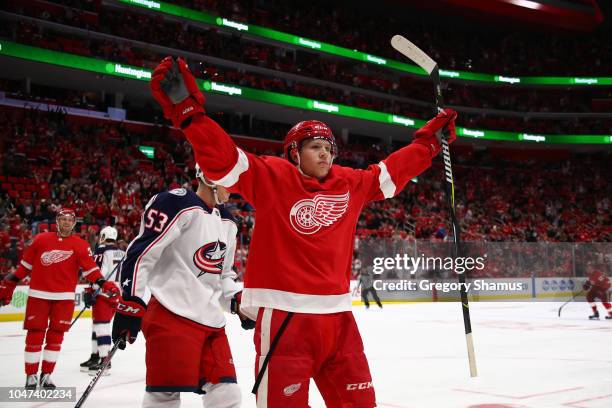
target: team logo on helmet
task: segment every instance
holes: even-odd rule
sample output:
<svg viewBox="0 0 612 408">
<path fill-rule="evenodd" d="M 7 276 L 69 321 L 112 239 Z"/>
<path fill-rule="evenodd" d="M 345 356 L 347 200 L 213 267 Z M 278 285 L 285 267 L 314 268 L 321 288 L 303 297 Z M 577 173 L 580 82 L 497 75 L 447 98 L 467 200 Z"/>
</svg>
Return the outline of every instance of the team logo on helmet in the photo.
<svg viewBox="0 0 612 408">
<path fill-rule="evenodd" d="M 63 216 L 67 216 L 75 218 L 76 217 L 75 212 L 75 211 L 69 208 L 62 208 L 57 212 L 56 217 L 58 218 Z"/>
<path fill-rule="evenodd" d="M 293 205 L 290 211 L 290 220 L 291 224 L 295 230 L 302 234 L 313 234 L 320 230 L 323 226 L 330 226 L 345 214 L 350 197 L 348 190 L 345 194 L 337 195 L 328 195 L 318 194 L 312 199 L 304 199 L 297 202 Z"/>
<path fill-rule="evenodd" d="M 206 273 L 220 274 L 222 271 L 226 253 L 226 244 L 218 240 L 206 244 L 201 247 L 194 253 L 193 260 L 195 265 L 201 271 L 198 277 L 199 277 Z"/>
<path fill-rule="evenodd" d="M 73 252 L 72 250 L 68 251 L 58 250 L 50 250 L 52 251 L 47 251 L 42 254 L 40 259 L 43 266 L 47 266 L 64 261 L 72 256 Z"/>
<path fill-rule="evenodd" d="M 283 143 L 283 150 L 285 158 L 293 163 L 290 152 L 293 149 L 297 149 L 304 140 L 312 138 L 317 139 L 322 139 L 328 141 L 331 145 L 331 152 L 334 157 L 337 155 L 337 147 L 332 130 L 325 123 L 314 120 L 308 120 L 300 122 L 291 128 L 287 134 Z"/>
</svg>

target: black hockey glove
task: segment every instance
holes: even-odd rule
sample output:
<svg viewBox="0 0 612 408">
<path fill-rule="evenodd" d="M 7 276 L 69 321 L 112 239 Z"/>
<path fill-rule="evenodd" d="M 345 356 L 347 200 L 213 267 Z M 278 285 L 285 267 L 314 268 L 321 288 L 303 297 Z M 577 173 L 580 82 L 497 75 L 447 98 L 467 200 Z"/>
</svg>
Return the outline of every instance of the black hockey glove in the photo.
<svg viewBox="0 0 612 408">
<path fill-rule="evenodd" d="M 245 316 L 244 317 L 244 318 L 239 315 L 239 317 L 241 321 L 241 327 L 245 330 L 250 330 L 254 329 L 256 325 L 256 321 L 252 320 Z"/>
<path fill-rule="evenodd" d="M 94 294 L 95 290 L 91 287 L 88 287 L 84 289 L 83 294 L 83 301 L 86 308 L 92 307 L 95 304 L 96 300 Z"/>
<path fill-rule="evenodd" d="M 583 284 L 583 290 L 585 290 L 585 291 L 590 289 L 591 287 L 591 282 L 588 280 L 586 280 Z"/>
<path fill-rule="evenodd" d="M 120 300 L 117 305 L 117 310 L 113 321 L 112 334 L 113 343 L 117 343 L 121 339 L 125 340 L 131 344 L 134 343 L 141 328 L 142 318 L 146 310 L 146 305 L 139 297 L 127 297 Z M 119 347 L 121 350 L 125 349 L 125 341 Z"/>
<path fill-rule="evenodd" d="M 237 292 L 231 300 L 231 304 L 230 309 L 232 314 L 237 314 L 240 319 L 241 323 L 241 327 L 246 330 L 250 330 L 255 328 L 256 322 L 250 319 L 246 316 L 240 312 L 240 308 L 241 298 L 242 292 Z"/>
</svg>

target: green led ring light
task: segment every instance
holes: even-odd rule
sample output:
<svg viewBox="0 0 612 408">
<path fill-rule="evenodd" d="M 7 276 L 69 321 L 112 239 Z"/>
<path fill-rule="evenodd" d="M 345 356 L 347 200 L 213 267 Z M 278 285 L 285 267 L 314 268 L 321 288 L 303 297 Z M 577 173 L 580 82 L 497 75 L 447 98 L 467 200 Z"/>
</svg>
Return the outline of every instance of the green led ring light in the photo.
<svg viewBox="0 0 612 408">
<path fill-rule="evenodd" d="M 384 58 L 331 44 L 305 38 L 263 27 L 229 20 L 225 18 L 179 6 L 159 1 L 145 0 L 116 0 L 123 3 L 148 9 L 202 23 L 221 26 L 276 41 L 298 46 L 379 66 L 385 66 L 400 71 L 422 76 L 428 75 L 418 66 Z M 515 85 L 597 86 L 612 85 L 612 77 L 564 77 L 554 76 L 550 77 L 534 76 L 523 77 L 480 73 L 465 71 L 440 69 L 440 76 L 453 79 Z"/>
<path fill-rule="evenodd" d="M 206 92 L 220 94 L 240 98 L 318 112 L 322 112 L 357 119 L 413 128 L 419 128 L 425 124 L 424 120 L 322 101 L 284 94 L 210 81 L 198 80 L 199 87 Z M 0 41 L 0 54 L 32 61 L 51 64 L 65 67 L 132 79 L 144 81 L 148 81 L 151 77 L 152 71 L 148 69 L 107 61 L 29 46 L 7 41 Z M 477 129 L 470 129 L 458 127 L 457 132 L 459 136 L 478 139 L 553 144 L 612 144 L 612 135 L 551 135 L 533 134 Z"/>
</svg>

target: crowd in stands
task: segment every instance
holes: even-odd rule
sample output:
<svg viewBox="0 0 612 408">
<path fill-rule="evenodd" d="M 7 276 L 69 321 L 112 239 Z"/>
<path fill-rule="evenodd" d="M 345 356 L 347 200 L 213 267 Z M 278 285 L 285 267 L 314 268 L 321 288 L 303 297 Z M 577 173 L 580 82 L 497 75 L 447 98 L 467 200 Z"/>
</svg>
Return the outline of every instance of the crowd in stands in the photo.
<svg viewBox="0 0 612 408">
<path fill-rule="evenodd" d="M 190 146 L 177 133 L 164 126 L 139 126 L 109 121 L 95 121 L 66 116 L 62 111 L 47 113 L 30 109 L 1 108 L 0 114 L 0 274 L 11 271 L 34 233 L 52 229 L 56 211 L 61 205 L 75 209 L 80 223 L 79 233 L 93 245 L 100 227 L 111 224 L 118 227 L 123 246 L 137 234 L 142 208 L 155 193 L 168 189 L 193 186 L 193 160 Z M 514 157 L 508 154 L 482 154 L 461 148 L 456 159 L 457 210 L 465 241 L 575 242 L 612 241 L 612 226 L 610 201 L 612 187 L 608 181 L 610 156 L 603 155 L 568 156 L 556 161 L 541 162 L 532 158 Z M 411 184 L 395 199 L 371 203 L 364 211 L 357 225 L 357 239 L 417 239 L 432 242 L 446 242 L 449 238 L 447 207 L 441 183 L 442 170 L 437 164 Z M 362 168 L 385 157 L 390 150 L 380 145 L 352 143 L 340 146 L 339 164 Z M 228 207 L 240 222 L 239 250 L 236 259 L 237 267 L 242 268 L 248 254 L 248 243 L 256 216 L 251 206 L 238 197 L 233 197 Z M 245 122 L 235 115 L 216 115 L 215 119 L 232 134 L 245 132 Z M 285 132 L 288 126 L 259 120 L 247 130 Z M 142 143 L 156 147 L 154 160 L 146 159 L 135 147 Z M 254 151 L 261 154 L 280 154 L 280 149 L 269 148 Z"/>
<path fill-rule="evenodd" d="M 285 49 L 252 42 L 238 36 L 221 35 L 216 29 L 205 29 L 169 20 L 161 16 L 112 9 L 91 3 L 89 8 L 97 10 L 95 25 L 84 19 L 74 22 L 74 8 L 64 8 L 64 14 L 70 9 L 72 20 L 67 21 L 64 15 L 36 7 L 37 1 L 23 3 L 20 11 L 26 14 L 109 33 L 127 38 L 217 57 L 247 64 L 329 81 L 384 93 L 377 96 L 331 87 L 304 82 L 281 79 L 273 75 L 268 76 L 226 66 L 205 65 L 206 74 L 214 80 L 280 92 L 287 92 L 311 98 L 410 116 L 427 117 L 431 109 L 426 105 L 397 100 L 394 96 L 405 97 L 431 103 L 431 86 L 425 81 L 421 81 L 370 65 L 301 51 L 291 52 Z M 599 90 L 569 89 L 555 90 L 537 89 L 487 88 L 456 83 L 448 86 L 445 92 L 449 105 L 528 112 L 584 112 L 594 109 L 594 100 L 612 98 L 610 89 Z M 152 68 L 161 56 L 146 47 L 138 47 L 127 41 L 100 41 L 47 31 L 42 35 L 40 27 L 22 23 L 15 35 L 20 42 Z M 561 133 L 606 133 L 612 131 L 612 122 L 605 120 L 586 121 L 576 125 L 570 120 L 562 127 Z M 547 121 L 530 129 L 531 123 L 509 118 L 494 121 L 497 130 L 516 130 L 520 125 L 527 132 L 555 133 L 557 127 Z M 230 1 L 231 8 L 220 11 L 242 10 Z M 199 4 L 200 8 L 214 8 L 215 4 Z"/>
<path fill-rule="evenodd" d="M 277 0 L 177 0 L 172 2 L 195 10 L 207 12 L 241 22 L 267 27 L 340 46 L 398 60 L 398 55 L 387 45 L 391 36 L 399 32 L 409 38 L 437 60 L 443 68 L 514 75 L 608 75 L 612 46 L 607 39 L 610 32 L 609 24 L 593 33 L 589 32 L 582 33 L 524 26 L 522 30 L 516 30 L 515 22 L 496 19 L 488 22 L 482 19 L 477 20 L 418 9 L 413 12 L 391 12 L 387 7 L 373 8 L 369 2 L 358 2 L 346 0 L 337 1 L 332 4 L 322 0 L 315 0 L 302 7 L 293 3 Z M 63 12 L 57 11 L 54 16 L 68 23 L 84 23 L 96 25 L 85 14 L 89 13 L 98 14 L 104 13 L 105 8 L 99 0 L 86 1 L 72 0 L 52 0 L 52 2 L 69 6 Z"/>
<path fill-rule="evenodd" d="M 219 82 L 301 96 L 308 98 L 424 119 L 431 115 L 431 107 L 427 105 L 404 102 L 397 99 L 373 96 L 356 92 L 347 92 L 341 89 L 285 79 L 246 71 L 205 64 L 193 63 L 196 75 Z M 70 35 L 48 30 L 43 34 L 37 25 L 25 22 L 15 23 L 8 22 L 5 27 L 13 27 L 17 41 L 45 48 L 72 52 L 138 66 L 153 67 L 163 56 L 147 48 L 134 46 L 127 42 L 78 38 Z M 612 120 L 605 118 L 574 118 L 567 120 L 535 119 L 527 117 L 512 117 L 495 114 L 471 114 L 461 115 L 460 124 L 467 127 L 500 130 L 545 133 L 553 134 L 558 133 L 608 133 L 612 131 Z M 487 92 L 481 90 L 472 95 L 465 85 L 452 85 L 451 89 L 457 92 L 448 92 L 448 101 L 452 104 L 467 102 L 472 106 L 484 105 L 496 108 L 503 107 L 486 102 L 493 99 L 491 89 Z M 585 110 L 585 103 L 589 98 L 588 93 L 579 91 L 568 93 L 554 91 L 549 95 L 551 100 L 557 100 L 559 107 L 568 107 L 572 101 L 577 103 L 576 109 Z M 504 105 L 503 101 L 512 100 L 516 102 L 514 109 L 527 107 L 530 100 L 525 101 L 519 90 L 506 90 L 497 93 L 504 108 L 512 105 Z M 406 89 L 418 89 L 414 81 L 408 83 L 406 77 L 401 82 L 407 82 Z M 546 111 L 552 108 L 540 107 L 540 110 Z M 481 103 L 475 103 L 483 96 Z"/>
<path fill-rule="evenodd" d="M 108 107 L 98 93 L 69 90 L 64 88 L 45 86 L 34 83 L 30 83 L 30 92 L 26 92 L 23 81 L 19 81 L 0 79 L 0 92 L 4 92 L 4 97 L 14 99 L 26 101 L 30 101 L 36 104 L 46 104 L 59 105 L 89 110 L 106 111 Z"/>
<path fill-rule="evenodd" d="M 502 86 L 482 87 L 468 86 L 462 83 L 445 83 L 444 94 L 446 103 L 452 105 L 488 109 L 503 110 L 526 113 L 533 112 L 581 113 L 609 111 L 612 106 L 612 87 L 594 88 L 582 88 L 578 87 L 566 88 L 524 88 L 520 89 Z M 610 105 L 601 108 L 597 105 L 599 101 L 607 101 Z"/>
<path fill-rule="evenodd" d="M 75 208 L 79 218 L 79 233 L 93 244 L 103 225 L 116 224 L 124 245 L 136 234 L 143 205 L 156 191 L 193 184 L 190 146 L 165 127 L 136 128 L 114 122 L 92 123 L 67 118 L 63 112 L 48 113 L 1 108 L 0 121 L 0 275 L 12 269 L 34 233 L 53 228 L 54 213 L 61 204 Z M 0 19 L 0 36 L 26 44 L 153 69 L 163 55 L 147 45 L 134 45 L 133 40 L 224 59 L 226 64 L 190 64 L 201 78 L 426 119 L 431 116 L 431 85 L 391 70 L 319 54 L 260 43 L 213 29 L 206 29 L 127 6 L 102 4 L 101 0 L 7 0 L 0 8 L 53 22 L 122 37 L 115 39 L 69 34 L 60 28 L 48 29 L 31 22 Z M 612 46 L 601 30 L 595 33 L 536 33 L 467 23 L 441 16 L 402 19 L 362 9 L 360 3 L 315 1 L 305 9 L 279 0 L 242 1 L 178 0 L 184 6 L 393 59 L 402 59 L 388 45 L 390 35 L 401 32 L 438 60 L 443 68 L 517 75 L 610 75 Z M 456 167 L 458 213 L 466 241 L 590 242 L 612 240 L 608 156 L 589 155 L 544 163 L 464 152 Z M 440 243 L 449 239 L 445 199 L 439 182 L 441 169 L 436 166 L 394 199 L 370 204 L 358 223 L 357 241 L 367 242 L 368 237 L 403 242 L 414 238 Z M 611 88 L 567 89 L 488 87 L 452 82 L 446 84 L 445 97 L 450 105 L 524 112 L 597 112 L 596 100 L 612 100 Z M 582 118 L 546 120 L 497 114 L 460 114 L 459 124 L 467 127 L 539 133 L 612 133 L 611 119 Z M 0 79 L 0 90 L 15 98 L 105 111 L 106 103 L 95 93 L 60 90 L 32 85 L 32 92 L 25 92 L 20 84 Z M 234 115 L 219 114 L 215 117 L 230 133 L 282 140 L 288 125 Z M 383 158 L 390 150 L 377 144 L 352 142 L 349 146 L 342 146 L 337 163 L 362 168 Z M 240 221 L 240 245 L 236 258 L 240 269 L 248 254 L 249 237 L 255 220 L 251 206 L 235 197 L 229 206 Z M 289 80 L 236 67 L 234 62 L 300 75 L 304 81 Z M 141 141 L 156 147 L 156 159 L 148 160 L 135 148 Z M 350 86 L 358 91 L 314 84 L 312 78 Z M 156 112 L 147 108 L 138 112 L 138 119 L 152 121 Z M 567 257 L 558 257 L 557 271 L 567 268 Z M 517 268 L 503 266 L 506 274 L 516 273 Z M 267 150 L 258 153 L 279 154 L 278 150 Z M 365 90 L 379 92 L 379 97 L 368 94 Z M 415 104 L 402 97 L 422 101 Z"/>
<path fill-rule="evenodd" d="M 610 24 L 593 33 L 565 32 L 541 28 L 517 30 L 516 23 L 510 20 L 493 20 L 489 22 L 418 9 L 408 13 L 405 5 L 403 12 L 391 10 L 388 3 L 383 7 L 373 7 L 370 2 L 343 0 L 331 4 L 323 0 L 315 0 L 303 7 L 280 0 L 251 1 L 187 0 L 178 0 L 174 2 L 189 8 L 206 11 L 235 20 L 277 29 L 281 31 L 397 60 L 399 55 L 389 46 L 389 39 L 398 32 L 410 39 L 436 60 L 442 68 L 516 75 L 608 75 L 612 50 L 612 45 L 607 39 L 610 33 Z"/>
<path fill-rule="evenodd" d="M 167 144 L 175 148 L 167 153 L 160 150 L 160 159 L 150 163 L 134 148 L 143 135 L 113 123 L 84 123 L 67 121 L 64 112 L 45 113 L 34 110 L 10 110 L 2 109 L 0 122 L 1 134 L 0 138 L 2 190 L 3 225 L 8 225 L 12 239 L 17 238 L 15 245 L 16 252 L 13 261 L 18 258 L 25 242 L 31 237 L 31 233 L 50 228 L 55 217 L 54 213 L 60 205 L 72 207 L 85 227 L 80 230 L 87 239 L 114 218 L 123 238 L 127 241 L 134 236 L 134 229 L 139 223 L 142 202 L 163 187 L 175 183 L 182 169 L 174 165 L 174 158 L 184 155 L 183 144 Z M 156 136 L 150 132 L 146 134 L 147 140 Z"/>
</svg>

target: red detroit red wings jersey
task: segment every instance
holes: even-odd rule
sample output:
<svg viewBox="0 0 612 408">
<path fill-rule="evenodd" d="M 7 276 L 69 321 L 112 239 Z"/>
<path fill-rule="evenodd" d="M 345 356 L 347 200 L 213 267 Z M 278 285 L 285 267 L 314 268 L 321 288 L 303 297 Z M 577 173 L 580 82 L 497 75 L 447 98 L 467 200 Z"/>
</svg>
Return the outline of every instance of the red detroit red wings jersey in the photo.
<svg viewBox="0 0 612 408">
<path fill-rule="evenodd" d="M 588 279 L 592 286 L 592 287 L 601 289 L 606 290 L 610 289 L 611 286 L 610 281 L 608 276 L 604 274 L 600 271 L 595 271 L 589 275 Z"/>
<path fill-rule="evenodd" d="M 26 249 L 16 274 L 21 280 L 29 272 L 31 276 L 29 296 L 45 299 L 58 300 L 73 299 L 79 275 L 79 270 L 83 268 L 83 276 L 89 280 L 94 281 L 101 277 L 99 270 L 94 260 L 88 243 L 76 235 L 72 235 L 68 237 L 60 237 L 54 232 L 47 232 L 36 235 L 31 245 Z"/>
<path fill-rule="evenodd" d="M 427 147 L 420 145 L 409 145 L 392 154 L 384 160 L 362 171 L 334 165 L 329 174 L 322 182 L 301 174 L 297 168 L 286 160 L 277 157 L 257 156 L 238 149 L 229 136 L 210 117 L 202 116 L 194 119 L 192 124 L 183 131 L 194 148 L 196 159 L 207 177 L 241 195 L 256 208 L 256 223 L 250 248 L 241 308 L 253 318 L 258 307 L 270 307 L 283 310 L 307 313 L 332 313 L 351 310 L 351 300 L 349 289 L 354 236 L 359 215 L 364 205 L 370 201 L 392 197 L 399 193 L 407 182 L 430 166 L 431 158 Z"/>
</svg>

